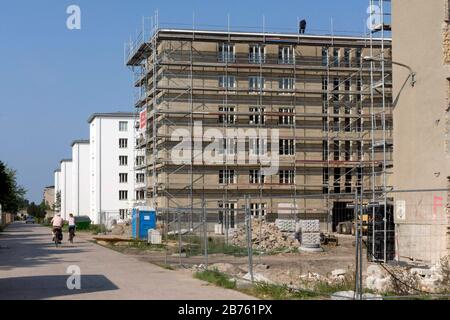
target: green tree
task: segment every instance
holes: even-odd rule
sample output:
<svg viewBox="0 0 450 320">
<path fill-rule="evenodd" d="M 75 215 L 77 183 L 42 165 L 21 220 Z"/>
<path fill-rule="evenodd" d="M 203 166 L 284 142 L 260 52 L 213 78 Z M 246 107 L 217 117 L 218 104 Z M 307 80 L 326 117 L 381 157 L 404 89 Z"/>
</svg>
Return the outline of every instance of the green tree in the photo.
<svg viewBox="0 0 450 320">
<path fill-rule="evenodd" d="M 46 209 L 47 207 L 45 203 L 43 201 L 41 204 L 37 205 L 33 202 L 28 206 L 27 211 L 28 215 L 32 216 L 36 218 L 44 218 L 46 214 Z"/>
<path fill-rule="evenodd" d="M 20 210 L 25 208 L 28 204 L 24 197 L 27 191 L 22 187 L 18 185 L 16 175 L 16 171 L 9 168 L 0 160 L 0 203 L 4 212 L 9 212 L 15 214 Z"/>
<path fill-rule="evenodd" d="M 52 211 L 56 212 L 60 212 L 61 206 L 61 193 L 59 190 L 56 194 L 56 200 L 54 204 L 53 205 Z"/>
</svg>

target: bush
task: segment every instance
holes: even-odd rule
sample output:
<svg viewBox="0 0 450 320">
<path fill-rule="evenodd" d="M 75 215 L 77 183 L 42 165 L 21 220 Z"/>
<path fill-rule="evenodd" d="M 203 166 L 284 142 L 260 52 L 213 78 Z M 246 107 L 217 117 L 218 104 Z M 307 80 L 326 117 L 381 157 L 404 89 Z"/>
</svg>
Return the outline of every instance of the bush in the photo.
<svg viewBox="0 0 450 320">
<path fill-rule="evenodd" d="M 236 287 L 236 282 L 231 280 L 229 276 L 220 272 L 216 269 L 212 270 L 207 270 L 200 272 L 195 273 L 195 278 L 212 283 L 218 286 L 229 289 L 235 289 Z"/>
</svg>

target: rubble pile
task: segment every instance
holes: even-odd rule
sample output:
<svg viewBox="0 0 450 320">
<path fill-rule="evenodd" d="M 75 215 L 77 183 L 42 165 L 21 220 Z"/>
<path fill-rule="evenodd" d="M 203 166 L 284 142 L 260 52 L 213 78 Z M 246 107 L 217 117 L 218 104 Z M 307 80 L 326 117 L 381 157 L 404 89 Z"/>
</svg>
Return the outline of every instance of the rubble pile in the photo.
<svg viewBox="0 0 450 320">
<path fill-rule="evenodd" d="M 268 223 L 263 220 L 258 220 L 256 219 L 252 221 L 252 240 L 253 248 L 258 250 L 267 251 L 282 249 L 293 248 L 298 246 L 294 236 L 290 234 L 282 233 L 275 223 Z M 232 244 L 241 247 L 247 247 L 247 237 L 246 226 L 244 225 L 237 228 L 232 238 Z"/>
</svg>

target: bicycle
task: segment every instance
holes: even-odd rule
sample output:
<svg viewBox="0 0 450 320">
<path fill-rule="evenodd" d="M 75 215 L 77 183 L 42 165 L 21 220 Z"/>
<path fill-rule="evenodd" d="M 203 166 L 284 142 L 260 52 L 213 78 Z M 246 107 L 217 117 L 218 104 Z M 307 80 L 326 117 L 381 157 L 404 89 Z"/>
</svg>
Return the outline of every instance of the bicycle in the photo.
<svg viewBox="0 0 450 320">
<path fill-rule="evenodd" d="M 62 234 L 62 229 L 60 228 L 55 228 L 54 231 L 54 238 L 55 246 L 58 247 L 61 243 L 63 237 Z"/>
</svg>

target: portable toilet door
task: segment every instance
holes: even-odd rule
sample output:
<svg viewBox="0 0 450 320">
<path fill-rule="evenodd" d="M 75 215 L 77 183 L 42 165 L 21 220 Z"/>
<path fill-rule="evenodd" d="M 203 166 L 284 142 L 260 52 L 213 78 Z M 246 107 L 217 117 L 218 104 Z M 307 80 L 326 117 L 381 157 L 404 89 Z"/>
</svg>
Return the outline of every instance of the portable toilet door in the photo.
<svg viewBox="0 0 450 320">
<path fill-rule="evenodd" d="M 152 229 L 156 229 L 156 213 L 153 209 L 149 211 L 139 211 L 138 217 L 139 225 L 139 239 L 147 239 L 148 237 L 148 230 Z"/>
</svg>

